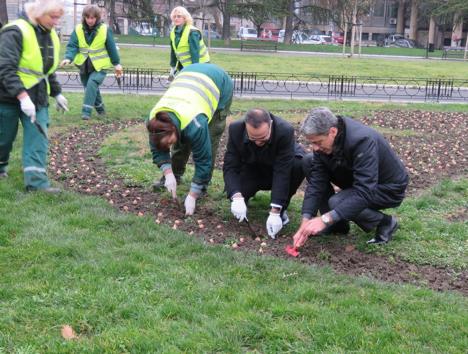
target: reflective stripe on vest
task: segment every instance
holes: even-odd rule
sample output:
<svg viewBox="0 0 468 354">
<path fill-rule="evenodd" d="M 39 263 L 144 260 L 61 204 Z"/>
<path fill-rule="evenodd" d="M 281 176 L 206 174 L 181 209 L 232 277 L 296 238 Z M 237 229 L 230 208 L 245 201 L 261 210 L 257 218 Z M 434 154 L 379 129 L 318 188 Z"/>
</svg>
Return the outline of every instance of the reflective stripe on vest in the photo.
<svg viewBox="0 0 468 354">
<path fill-rule="evenodd" d="M 175 26 L 172 30 L 170 34 L 171 44 L 178 61 L 185 67 L 192 64 L 192 59 L 190 53 L 190 47 L 188 39 L 189 39 L 190 31 L 193 30 L 200 32 L 201 38 L 199 42 L 199 63 L 206 63 L 210 61 L 210 58 L 208 50 L 204 42 L 200 31 L 195 27 L 186 25 L 182 33 L 179 43 L 177 47 L 175 45 Z"/>
<path fill-rule="evenodd" d="M 84 25 L 80 24 L 75 27 L 75 32 L 77 35 L 79 48 L 79 52 L 74 59 L 74 63 L 77 65 L 82 65 L 86 60 L 89 57 L 95 70 L 100 71 L 104 69 L 111 68 L 113 67 L 105 46 L 107 38 L 107 27 L 105 24 L 101 24 L 98 29 L 95 37 L 90 46 L 86 41 L 83 26 Z"/>
<path fill-rule="evenodd" d="M 41 80 L 45 80 L 47 85 L 47 92 L 50 93 L 50 86 L 48 80 L 48 76 L 54 72 L 58 68 L 60 53 L 60 41 L 56 32 L 53 28 L 50 33 L 53 47 L 53 64 L 46 74 L 44 74 L 43 60 L 41 51 L 34 28 L 29 22 L 23 19 L 18 19 L 6 25 L 5 27 L 15 25 L 20 29 L 23 39 L 22 46 L 22 50 L 17 73 L 22 83 L 27 90 L 38 84 Z"/>
<path fill-rule="evenodd" d="M 171 84 L 167 91 L 151 111 L 150 115 L 150 119 L 154 118 L 157 113 L 163 111 L 174 113 L 180 121 L 182 130 L 185 129 L 196 116 L 200 114 L 205 114 L 210 122 L 218 106 L 220 95 L 219 89 L 213 81 L 205 74 L 194 72 L 186 72 L 182 71 Z"/>
</svg>

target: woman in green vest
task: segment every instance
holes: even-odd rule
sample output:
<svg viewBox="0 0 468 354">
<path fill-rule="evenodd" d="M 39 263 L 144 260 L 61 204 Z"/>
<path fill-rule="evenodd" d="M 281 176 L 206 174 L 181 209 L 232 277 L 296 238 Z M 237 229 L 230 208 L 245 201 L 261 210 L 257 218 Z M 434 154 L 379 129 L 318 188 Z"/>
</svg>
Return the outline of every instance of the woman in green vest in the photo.
<svg viewBox="0 0 468 354">
<path fill-rule="evenodd" d="M 60 66 L 68 65 L 72 62 L 80 68 L 80 78 L 85 90 L 84 99 L 81 112 L 83 120 L 89 120 L 93 109 L 101 116 L 106 113 L 99 87 L 105 79 L 108 69 L 115 68 L 115 75 L 118 79 L 122 76 L 123 70 L 120 64 L 120 58 L 113 37 L 112 32 L 108 26 L 101 22 L 101 14 L 98 5 L 88 5 L 84 7 L 82 15 L 82 23 L 76 26 L 70 37 L 64 59 Z"/>
<path fill-rule="evenodd" d="M 147 127 L 149 134 L 149 142 L 154 163 L 163 171 L 163 178 L 156 184 L 159 188 L 163 186 L 176 198 L 177 185 L 185 171 L 185 167 L 191 153 L 195 166 L 195 171 L 188 195 L 184 201 L 186 215 L 192 215 L 195 210 L 196 201 L 206 189 L 211 179 L 220 138 L 224 131 L 226 123 L 226 118 L 230 111 L 233 93 L 233 82 L 229 75 L 221 68 L 214 64 L 197 64 L 188 66 L 180 72 L 150 113 Z"/>
<path fill-rule="evenodd" d="M 55 97 L 58 110 L 68 111 L 67 101 L 61 93 L 61 88 L 56 78 L 55 72 L 59 63 L 60 42 L 57 34 L 53 28 L 57 25 L 64 12 L 63 4 L 57 0 L 38 0 L 24 5 L 25 13 L 18 19 L 4 26 L 0 34 L 0 179 L 8 178 L 7 169 L 11 150 L 18 131 L 20 120 L 23 127 L 23 151 L 22 156 L 24 180 L 27 191 L 42 191 L 50 193 L 58 193 L 60 189 L 51 187 L 47 175 L 47 161 L 48 145 L 47 132 L 49 125 L 48 96 Z"/>
<path fill-rule="evenodd" d="M 208 63 L 210 60 L 208 49 L 205 44 L 201 33 L 199 29 L 193 26 L 193 20 L 189 12 L 183 6 L 178 6 L 173 9 L 170 16 L 174 27 L 173 28 L 170 34 L 171 53 L 170 64 L 171 68 L 169 80 L 173 79 L 176 72 L 193 63 Z"/>
</svg>

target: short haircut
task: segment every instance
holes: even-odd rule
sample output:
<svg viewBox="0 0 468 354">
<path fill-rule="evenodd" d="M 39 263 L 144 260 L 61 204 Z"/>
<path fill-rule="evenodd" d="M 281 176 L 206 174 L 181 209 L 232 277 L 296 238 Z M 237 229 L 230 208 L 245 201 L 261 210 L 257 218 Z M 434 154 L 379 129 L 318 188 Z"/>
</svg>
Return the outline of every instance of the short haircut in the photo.
<svg viewBox="0 0 468 354">
<path fill-rule="evenodd" d="M 170 15 L 170 17 L 173 23 L 176 15 L 180 15 L 184 17 L 185 19 L 185 23 L 188 25 L 193 25 L 193 19 L 192 17 L 186 8 L 181 6 L 176 6 L 172 11 Z"/>
<path fill-rule="evenodd" d="M 82 13 L 82 21 L 84 25 L 85 23 L 85 18 L 92 17 L 96 18 L 96 25 L 101 19 L 101 12 L 98 6 L 94 4 L 90 4 L 85 6 Z"/>
<path fill-rule="evenodd" d="M 337 117 L 326 107 L 320 107 L 311 110 L 308 115 L 303 122 L 301 126 L 301 132 L 305 135 L 324 135 L 328 134 L 331 127 L 337 127 L 338 121 Z"/>
<path fill-rule="evenodd" d="M 60 0 L 34 0 L 36 1 L 24 4 L 24 8 L 27 15 L 33 24 L 37 25 L 37 19 L 44 15 L 52 12 L 57 11 L 61 12 L 61 17 L 64 13 L 64 3 Z"/>
<path fill-rule="evenodd" d="M 248 124 L 254 128 L 259 128 L 263 123 L 267 123 L 270 124 L 271 120 L 271 118 L 269 112 L 261 108 L 255 108 L 249 110 L 244 117 L 244 120 L 246 124 Z"/>
<path fill-rule="evenodd" d="M 152 143 L 156 146 L 158 150 L 164 151 L 169 150 L 169 146 L 162 142 L 163 138 L 167 136 L 171 136 L 174 132 L 178 136 L 177 129 L 167 112 L 162 111 L 157 113 L 156 115 L 147 122 L 147 129 L 149 133 L 149 138 Z"/>
</svg>

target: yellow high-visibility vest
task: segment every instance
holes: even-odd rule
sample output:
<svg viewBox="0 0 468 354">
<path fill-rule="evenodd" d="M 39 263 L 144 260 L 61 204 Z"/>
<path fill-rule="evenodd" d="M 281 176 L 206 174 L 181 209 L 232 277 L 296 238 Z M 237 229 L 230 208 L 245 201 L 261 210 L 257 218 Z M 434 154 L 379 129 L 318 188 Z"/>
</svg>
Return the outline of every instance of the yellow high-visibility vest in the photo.
<svg viewBox="0 0 468 354">
<path fill-rule="evenodd" d="M 185 67 L 192 64 L 192 58 L 191 60 L 189 41 L 188 42 L 190 31 L 195 30 L 199 32 L 201 37 L 199 43 L 199 63 L 206 63 L 210 61 L 209 51 L 204 42 L 200 30 L 193 26 L 186 25 L 182 33 L 178 46 L 176 48 L 175 41 L 175 26 L 172 30 L 170 34 L 171 44 L 178 61 L 180 62 L 183 67 Z"/>
<path fill-rule="evenodd" d="M 218 106 L 220 96 L 220 92 L 218 88 L 211 78 L 204 74 L 195 72 L 186 72 L 182 71 L 171 84 L 166 92 L 151 111 L 149 119 L 153 119 L 157 113 L 162 111 L 171 112 L 176 115 L 180 122 L 182 131 L 198 114 L 205 114 L 208 118 L 208 122 L 210 122 Z"/>
<path fill-rule="evenodd" d="M 95 70 L 100 71 L 104 69 L 112 68 L 113 66 L 110 59 L 105 45 L 107 37 L 107 27 L 105 24 L 101 24 L 98 29 L 95 37 L 90 45 L 86 41 L 83 26 L 84 25 L 80 24 L 75 27 L 75 31 L 77 35 L 79 48 L 79 52 L 74 59 L 74 63 L 77 65 L 82 65 L 86 60 L 89 57 Z"/>
<path fill-rule="evenodd" d="M 16 25 L 20 29 L 23 38 L 21 55 L 18 67 L 17 74 L 26 89 L 29 89 L 40 83 L 41 80 L 45 80 L 47 84 L 47 91 L 50 95 L 50 87 L 48 79 L 49 75 L 56 71 L 59 64 L 60 52 L 60 40 L 54 28 L 50 31 L 53 47 L 53 64 L 46 74 L 44 74 L 44 66 L 41 51 L 33 25 L 23 19 L 18 19 L 7 24 L 5 27 Z"/>
</svg>

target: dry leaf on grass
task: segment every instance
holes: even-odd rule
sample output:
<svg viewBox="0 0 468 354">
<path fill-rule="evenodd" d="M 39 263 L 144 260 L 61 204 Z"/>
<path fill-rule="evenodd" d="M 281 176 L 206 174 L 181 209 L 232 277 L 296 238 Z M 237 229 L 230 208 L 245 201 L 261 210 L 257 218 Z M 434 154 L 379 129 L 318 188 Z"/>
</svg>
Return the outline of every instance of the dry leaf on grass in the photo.
<svg viewBox="0 0 468 354">
<path fill-rule="evenodd" d="M 63 325 L 61 329 L 61 334 L 64 339 L 69 340 L 77 339 L 78 338 L 72 327 L 69 325 Z"/>
</svg>

